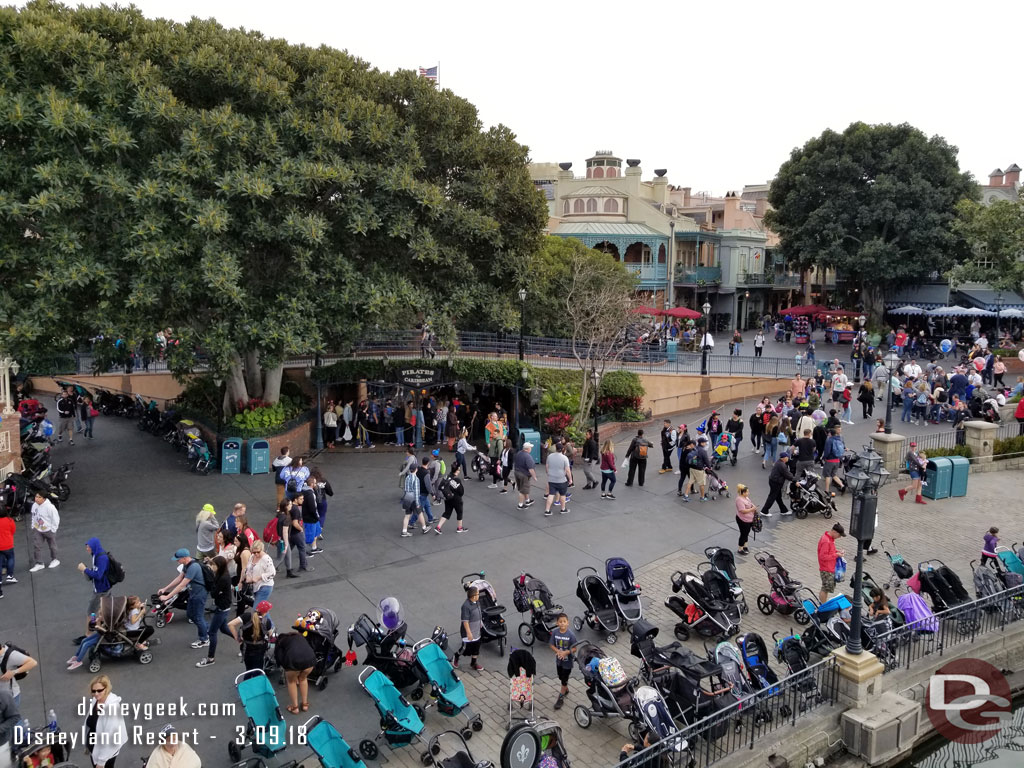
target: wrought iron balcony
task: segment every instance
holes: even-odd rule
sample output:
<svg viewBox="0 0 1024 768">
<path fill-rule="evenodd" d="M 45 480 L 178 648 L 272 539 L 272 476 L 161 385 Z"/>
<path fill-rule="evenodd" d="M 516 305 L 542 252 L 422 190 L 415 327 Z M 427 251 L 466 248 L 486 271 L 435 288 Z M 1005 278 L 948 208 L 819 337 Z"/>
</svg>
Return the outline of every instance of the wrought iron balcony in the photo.
<svg viewBox="0 0 1024 768">
<path fill-rule="evenodd" d="M 708 267 L 704 266 L 694 267 L 677 267 L 675 277 L 675 283 L 685 285 L 695 285 L 703 283 L 712 283 L 721 281 L 722 275 L 720 266 Z"/>
<path fill-rule="evenodd" d="M 664 282 L 667 278 L 667 264 L 652 264 L 624 263 L 624 267 L 631 273 L 639 278 L 643 283 L 656 282 Z"/>
</svg>

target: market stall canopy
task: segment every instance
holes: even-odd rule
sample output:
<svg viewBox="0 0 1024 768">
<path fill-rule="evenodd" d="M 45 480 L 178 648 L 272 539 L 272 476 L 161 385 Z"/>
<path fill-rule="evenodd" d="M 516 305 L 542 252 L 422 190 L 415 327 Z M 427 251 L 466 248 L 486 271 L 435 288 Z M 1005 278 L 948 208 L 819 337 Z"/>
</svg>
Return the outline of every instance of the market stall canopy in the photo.
<svg viewBox="0 0 1024 768">
<path fill-rule="evenodd" d="M 980 317 L 995 317 L 996 313 L 975 307 L 967 308 L 963 313 L 965 316 Z"/>
<path fill-rule="evenodd" d="M 1014 308 L 1002 310 L 998 313 L 1000 317 L 1005 318 L 1024 318 L 1024 311 Z"/>
<path fill-rule="evenodd" d="M 648 315 L 657 316 L 663 314 L 663 311 L 649 306 L 639 306 L 631 310 L 632 314 Z"/>
<path fill-rule="evenodd" d="M 664 312 L 663 314 L 668 317 L 687 319 L 700 319 L 702 316 L 700 312 L 684 307 L 675 307 Z"/>
<path fill-rule="evenodd" d="M 960 298 L 976 307 L 993 312 L 998 308 L 1011 308 L 1024 309 L 1024 297 L 1013 291 L 1006 291 L 998 292 L 987 288 L 961 287 L 958 292 Z"/>
<path fill-rule="evenodd" d="M 862 313 L 849 310 L 829 310 L 827 309 L 815 314 L 839 318 L 859 317 Z"/>
<path fill-rule="evenodd" d="M 796 306 L 780 310 L 779 314 L 784 315 L 802 316 L 803 315 L 814 315 L 829 311 L 828 309 L 822 305 L 813 304 L 811 305 Z"/>
<path fill-rule="evenodd" d="M 963 316 L 968 313 L 967 308 L 957 305 L 944 307 L 928 311 L 926 314 L 935 317 L 952 317 Z"/>
<path fill-rule="evenodd" d="M 902 315 L 919 315 L 925 313 L 922 308 L 911 305 L 907 305 L 905 306 L 899 307 L 892 309 L 888 309 L 887 312 L 891 314 Z"/>
</svg>

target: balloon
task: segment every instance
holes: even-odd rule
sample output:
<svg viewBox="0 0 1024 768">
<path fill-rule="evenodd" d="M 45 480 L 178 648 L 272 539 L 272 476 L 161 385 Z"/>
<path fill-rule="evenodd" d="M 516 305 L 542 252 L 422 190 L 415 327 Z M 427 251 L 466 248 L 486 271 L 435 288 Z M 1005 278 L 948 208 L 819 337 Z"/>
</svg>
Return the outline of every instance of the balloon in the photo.
<svg viewBox="0 0 1024 768">
<path fill-rule="evenodd" d="M 819 409 L 815 411 L 811 414 L 811 418 L 815 425 L 818 426 L 822 424 L 825 420 L 826 416 L 825 412 Z"/>
<path fill-rule="evenodd" d="M 940 343 L 940 348 L 943 354 L 949 354 L 950 350 L 951 352 L 954 346 L 952 341 L 948 339 L 943 339 Z"/>
<path fill-rule="evenodd" d="M 1023 349 L 1018 352 L 1018 357 L 1023 363 L 1024 361 L 1024 349 Z"/>
<path fill-rule="evenodd" d="M 977 371 L 980 372 L 985 368 L 985 359 L 979 356 L 973 359 L 972 363 Z"/>
</svg>

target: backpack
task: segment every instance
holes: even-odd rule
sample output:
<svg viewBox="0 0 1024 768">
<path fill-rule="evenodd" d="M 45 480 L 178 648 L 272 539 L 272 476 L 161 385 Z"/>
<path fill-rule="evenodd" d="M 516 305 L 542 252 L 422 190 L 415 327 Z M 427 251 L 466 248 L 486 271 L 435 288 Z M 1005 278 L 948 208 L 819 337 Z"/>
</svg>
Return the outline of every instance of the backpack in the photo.
<svg viewBox="0 0 1024 768">
<path fill-rule="evenodd" d="M 440 485 L 440 493 L 445 500 L 451 500 L 455 498 L 455 492 L 451 480 L 445 479 Z"/>
<path fill-rule="evenodd" d="M 686 456 L 686 461 L 687 465 L 693 468 L 698 469 L 703 468 L 698 449 L 692 449 Z"/>
<path fill-rule="evenodd" d="M 599 660 L 598 667 L 598 671 L 602 680 L 610 687 L 614 689 L 622 685 L 629 680 L 620 662 L 615 657 L 606 657 Z"/>
<path fill-rule="evenodd" d="M 106 552 L 108 563 L 105 575 L 111 587 L 124 581 L 125 577 L 125 572 L 123 566 L 114 558 L 110 552 Z"/>
<path fill-rule="evenodd" d="M 280 540 L 277 530 L 278 519 L 274 516 L 265 527 L 262 534 L 262 538 L 265 543 L 272 544 L 277 544 Z"/>
<path fill-rule="evenodd" d="M 290 477 L 286 484 L 286 490 L 290 493 L 298 493 L 299 488 L 298 483 L 298 478 L 294 477 Z"/>
<path fill-rule="evenodd" d="M 636 452 L 637 458 L 646 459 L 648 454 L 648 446 L 645 444 L 637 444 L 636 448 Z"/>
<path fill-rule="evenodd" d="M 204 586 L 207 592 L 212 593 L 216 583 L 216 579 L 212 568 L 207 564 L 203 562 L 199 563 L 201 569 L 204 581 Z"/>
<path fill-rule="evenodd" d="M 12 652 L 15 651 L 19 652 L 28 657 L 29 656 L 28 652 L 19 647 L 9 643 L 8 642 L 2 660 L 0 660 L 0 673 L 5 674 L 7 673 L 7 666 L 8 660 Z M 27 672 L 24 672 L 13 675 L 15 680 L 22 680 L 27 676 Z"/>
</svg>

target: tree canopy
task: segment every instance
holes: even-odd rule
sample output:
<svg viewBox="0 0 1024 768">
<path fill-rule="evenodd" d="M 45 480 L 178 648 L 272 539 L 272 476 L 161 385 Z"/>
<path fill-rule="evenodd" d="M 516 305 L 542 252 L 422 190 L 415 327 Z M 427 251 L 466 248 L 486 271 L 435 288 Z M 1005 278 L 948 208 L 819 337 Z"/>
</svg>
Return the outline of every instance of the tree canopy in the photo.
<svg viewBox="0 0 1024 768">
<path fill-rule="evenodd" d="M 235 398 L 262 386 L 258 368 L 273 369 L 285 355 L 338 348 L 367 328 L 399 328 L 427 318 L 442 332 L 459 318 L 477 312 L 508 314 L 518 308 L 509 284 L 524 284 L 547 213 L 527 174 L 527 151 L 503 125 L 484 130 L 473 105 L 406 70 L 387 75 L 337 49 L 305 47 L 196 19 L 183 25 L 145 18 L 136 8 L 69 8 L 52 2 L 31 2 L 22 10 L 0 8 L 0 345 L 12 352 L 58 347 L 96 334 L 143 340 L 168 325 L 181 340 L 178 369 L 188 369 L 197 350 L 227 373 Z"/>
<path fill-rule="evenodd" d="M 957 150 L 939 136 L 929 138 L 911 125 L 872 125 L 856 122 L 840 133 L 829 130 L 793 151 L 771 184 L 768 200 L 773 208 L 766 217 L 766 224 L 779 234 L 781 252 L 801 269 L 821 267 L 835 269 L 850 283 L 862 287 L 868 311 L 880 311 L 880 289 L 887 283 L 920 279 L 934 272 L 942 273 L 966 256 L 965 242 L 953 228 L 957 203 L 966 198 L 973 199 L 977 189 L 969 173 L 961 173 L 956 158 Z"/>
<path fill-rule="evenodd" d="M 956 223 L 956 229 L 969 243 L 975 257 L 953 267 L 948 276 L 954 285 L 969 282 L 986 283 L 996 291 L 1019 291 L 1024 283 L 1024 201 L 998 201 L 986 206 L 972 200 L 964 200 L 958 207 L 959 217 Z"/>
</svg>

